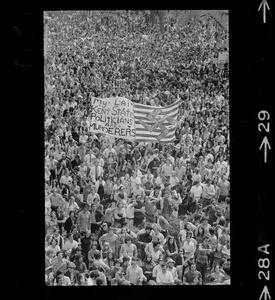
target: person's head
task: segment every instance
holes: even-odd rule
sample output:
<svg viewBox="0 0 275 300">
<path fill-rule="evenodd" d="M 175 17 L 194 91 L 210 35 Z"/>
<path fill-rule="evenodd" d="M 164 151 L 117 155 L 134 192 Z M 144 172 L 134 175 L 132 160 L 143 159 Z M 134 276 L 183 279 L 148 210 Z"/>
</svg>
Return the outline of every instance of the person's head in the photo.
<svg viewBox="0 0 275 300">
<path fill-rule="evenodd" d="M 152 255 L 149 253 L 148 253 L 145 258 L 145 261 L 150 262 L 152 262 Z"/>
<path fill-rule="evenodd" d="M 216 251 L 221 252 L 222 246 L 222 245 L 218 243 L 216 246 Z"/>
<path fill-rule="evenodd" d="M 56 278 L 56 284 L 57 286 L 61 286 L 65 285 L 64 279 L 64 275 L 63 274 L 59 274 Z"/>
<path fill-rule="evenodd" d="M 226 274 L 226 275 L 230 276 L 231 272 L 231 270 L 230 261 L 229 263 L 228 261 L 224 263 L 222 267 L 224 271 Z"/>
<path fill-rule="evenodd" d="M 108 235 L 112 236 L 114 233 L 114 228 L 113 227 L 109 227 L 108 230 Z"/>
<path fill-rule="evenodd" d="M 212 228 L 209 228 L 209 233 L 212 237 L 213 236 L 215 232 L 214 228 L 210 227 Z"/>
<path fill-rule="evenodd" d="M 115 279 L 117 280 L 121 280 L 123 277 L 123 272 L 119 271 L 115 273 Z"/>
<path fill-rule="evenodd" d="M 170 268 L 174 267 L 175 262 L 172 258 L 168 258 L 167 261 L 167 266 Z"/>
<path fill-rule="evenodd" d="M 62 251 L 58 251 L 56 254 L 58 259 L 60 260 L 64 257 L 64 253 Z"/>
<path fill-rule="evenodd" d="M 129 245 L 132 243 L 132 238 L 129 236 L 128 235 L 125 239 L 125 243 Z"/>
<path fill-rule="evenodd" d="M 209 178 L 206 179 L 206 183 L 209 187 L 211 184 L 211 179 Z"/>
<path fill-rule="evenodd" d="M 216 266 L 215 264 L 214 271 L 215 273 L 219 273 L 220 271 L 220 266 L 218 263 Z"/>
<path fill-rule="evenodd" d="M 78 280 L 79 284 L 82 285 L 86 285 L 87 282 L 87 278 L 84 273 L 79 273 Z"/>
<path fill-rule="evenodd" d="M 90 237 L 91 233 L 91 231 L 90 230 L 86 230 L 85 235 L 86 237 Z"/>
<path fill-rule="evenodd" d="M 201 225 L 198 229 L 198 235 L 203 236 L 204 236 L 205 231 L 203 227 Z"/>
<path fill-rule="evenodd" d="M 210 240 L 208 236 L 205 236 L 203 239 L 203 244 L 208 244 Z"/>
<path fill-rule="evenodd" d="M 161 269 L 163 273 L 166 273 L 167 271 L 167 265 L 168 264 L 164 263 L 161 265 Z"/>
<path fill-rule="evenodd" d="M 100 251 L 96 250 L 94 253 L 94 258 L 95 260 L 99 260 L 101 257 Z"/>
<path fill-rule="evenodd" d="M 166 199 L 168 199 L 170 197 L 170 193 L 169 190 L 165 190 L 164 193 L 163 197 Z M 168 185 L 169 185 L 169 184 L 168 183 Z"/>
<path fill-rule="evenodd" d="M 110 249 L 110 245 L 109 242 L 105 241 L 103 244 L 103 250 L 105 250 L 105 251 Z"/>
<path fill-rule="evenodd" d="M 136 265 L 137 267 L 137 260 L 134 256 L 133 258 L 132 256 L 131 265 L 135 267 Z"/>
<path fill-rule="evenodd" d="M 83 203 L 83 210 L 86 211 L 89 209 L 89 204 L 85 203 Z"/>
<path fill-rule="evenodd" d="M 196 264 L 193 262 L 191 262 L 190 267 L 191 272 L 197 271 L 196 270 Z"/>
<path fill-rule="evenodd" d="M 152 229 L 151 226 L 148 225 L 145 227 L 145 231 L 148 235 L 150 233 Z"/>
<path fill-rule="evenodd" d="M 97 286 L 103 286 L 104 284 L 104 280 L 102 278 L 98 277 L 98 279 L 97 277 L 95 281 L 96 285 Z"/>
<path fill-rule="evenodd" d="M 83 261 L 83 256 L 81 255 L 76 255 L 76 257 L 75 258 L 77 263 L 81 264 Z"/>
<path fill-rule="evenodd" d="M 114 259 L 114 265 L 117 269 L 118 268 L 120 267 L 120 261 L 118 259 Z"/>
<path fill-rule="evenodd" d="M 174 236 L 169 236 L 168 239 L 168 244 L 172 245 L 173 243 L 174 245 L 175 240 Z"/>
<path fill-rule="evenodd" d="M 108 228 L 108 224 L 104 222 L 101 226 L 101 229 L 105 232 L 107 232 Z"/>
<path fill-rule="evenodd" d="M 189 241 L 190 241 L 192 237 L 192 233 L 191 232 L 187 232 L 186 235 L 186 240 Z"/>
<path fill-rule="evenodd" d="M 52 218 L 56 218 L 56 213 L 53 209 L 50 213 L 50 217 Z"/>
<path fill-rule="evenodd" d="M 52 239 L 50 243 L 52 247 L 55 247 L 57 244 L 57 239 L 53 238 Z"/>
<path fill-rule="evenodd" d="M 95 239 L 93 242 L 92 240 L 91 247 L 94 251 L 95 250 L 97 249 L 98 243 Z"/>
<path fill-rule="evenodd" d="M 54 229 L 54 235 L 55 237 L 59 237 L 60 233 L 60 232 L 59 228 L 55 228 L 57 229 Z"/>
<path fill-rule="evenodd" d="M 57 208 L 57 213 L 61 213 L 62 211 L 61 207 L 59 205 Z"/>
<path fill-rule="evenodd" d="M 70 242 L 72 243 L 74 239 L 73 238 L 73 234 L 69 234 L 68 237 Z"/>
<path fill-rule="evenodd" d="M 160 248 L 160 242 L 156 241 L 157 242 L 153 242 L 153 250 L 157 252 Z"/>
<path fill-rule="evenodd" d="M 205 227 L 208 223 L 208 219 L 209 218 L 205 217 L 203 218 L 202 219 L 202 223 Z"/>
<path fill-rule="evenodd" d="M 223 217 L 221 217 L 218 222 L 218 225 L 223 226 L 225 226 L 226 222 L 225 218 Z"/>
<path fill-rule="evenodd" d="M 160 231 L 160 226 L 158 224 L 154 224 L 153 227 L 153 229 L 155 233 L 159 233 Z"/>
<path fill-rule="evenodd" d="M 99 271 L 97 270 L 99 269 L 94 269 L 96 270 L 92 270 L 90 273 L 90 278 L 95 281 L 100 275 Z"/>
</svg>

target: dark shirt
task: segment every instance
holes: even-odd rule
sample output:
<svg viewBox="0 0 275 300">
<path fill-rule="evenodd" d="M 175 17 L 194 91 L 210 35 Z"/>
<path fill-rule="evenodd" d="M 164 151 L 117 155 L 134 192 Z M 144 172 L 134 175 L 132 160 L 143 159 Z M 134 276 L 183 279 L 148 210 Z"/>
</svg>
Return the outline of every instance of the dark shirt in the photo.
<svg viewBox="0 0 275 300">
<path fill-rule="evenodd" d="M 149 234 L 151 233 L 144 233 L 140 235 L 139 236 L 139 241 L 144 243 L 148 243 L 147 244 L 151 242 L 152 238 L 153 237 Z"/>
<path fill-rule="evenodd" d="M 194 278 L 197 277 L 200 279 L 201 278 L 201 274 L 200 272 L 196 270 L 197 271 L 191 272 L 193 271 L 189 271 L 183 276 L 186 278 L 186 282 L 190 284 L 191 283 L 193 283 Z"/>
<path fill-rule="evenodd" d="M 139 218 L 139 219 L 144 217 L 144 214 L 141 212 L 136 212 L 135 210 L 134 214 L 134 218 Z M 135 208 L 140 209 L 141 209 L 143 205 L 141 201 L 137 201 L 137 202 L 134 206 Z"/>
<path fill-rule="evenodd" d="M 83 253 L 87 252 L 86 253 L 90 250 L 91 242 L 91 237 L 87 237 L 85 236 L 81 239 L 81 243 L 82 251 Z"/>
</svg>

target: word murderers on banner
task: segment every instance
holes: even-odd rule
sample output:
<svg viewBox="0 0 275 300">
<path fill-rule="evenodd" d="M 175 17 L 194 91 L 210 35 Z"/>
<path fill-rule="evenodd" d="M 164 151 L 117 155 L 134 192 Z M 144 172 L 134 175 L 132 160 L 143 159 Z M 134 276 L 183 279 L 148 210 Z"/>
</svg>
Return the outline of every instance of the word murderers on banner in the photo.
<svg viewBox="0 0 275 300">
<path fill-rule="evenodd" d="M 106 124 L 106 126 L 99 125 L 99 124 L 94 123 L 92 124 L 91 125 L 91 129 L 97 131 L 101 131 L 106 134 L 115 135 L 117 135 L 123 137 L 135 137 L 135 129 L 125 128 L 112 127 L 108 127 L 108 124 Z"/>
</svg>

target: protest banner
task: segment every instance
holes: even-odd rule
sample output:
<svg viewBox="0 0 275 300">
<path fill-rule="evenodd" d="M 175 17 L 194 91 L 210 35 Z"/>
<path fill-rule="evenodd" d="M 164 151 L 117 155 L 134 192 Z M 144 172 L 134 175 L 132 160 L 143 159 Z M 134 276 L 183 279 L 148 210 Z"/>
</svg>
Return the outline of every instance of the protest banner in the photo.
<svg viewBox="0 0 275 300">
<path fill-rule="evenodd" d="M 133 103 L 128 99 L 124 97 L 114 97 L 112 98 L 92 98 L 91 103 L 91 132 L 99 133 L 103 133 L 117 138 L 121 138 L 131 140 L 135 139 L 135 129 L 134 114 Z"/>
</svg>

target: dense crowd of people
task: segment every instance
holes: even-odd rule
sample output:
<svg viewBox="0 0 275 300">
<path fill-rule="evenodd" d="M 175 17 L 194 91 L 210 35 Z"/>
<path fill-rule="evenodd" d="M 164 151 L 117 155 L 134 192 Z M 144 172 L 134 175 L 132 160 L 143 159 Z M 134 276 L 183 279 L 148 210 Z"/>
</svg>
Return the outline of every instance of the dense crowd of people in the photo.
<svg viewBox="0 0 275 300">
<path fill-rule="evenodd" d="M 146 15 L 137 12 L 113 11 L 90 14 L 84 21 L 78 13 L 47 12 L 45 18 L 45 281 L 47 285 L 179 285 L 230 284 L 230 164 L 229 141 L 229 89 L 228 38 L 226 34 L 217 33 L 215 26 L 199 22 L 195 25 L 170 23 L 165 26 L 165 34 L 160 34 L 158 26 L 149 25 Z M 135 102 L 155 106 L 167 106 L 179 98 L 182 100 L 178 117 L 174 143 L 165 144 L 153 142 L 130 141 L 92 132 L 90 127 L 91 115 L 90 100 L 94 97 L 104 98 L 122 96 Z"/>
</svg>

